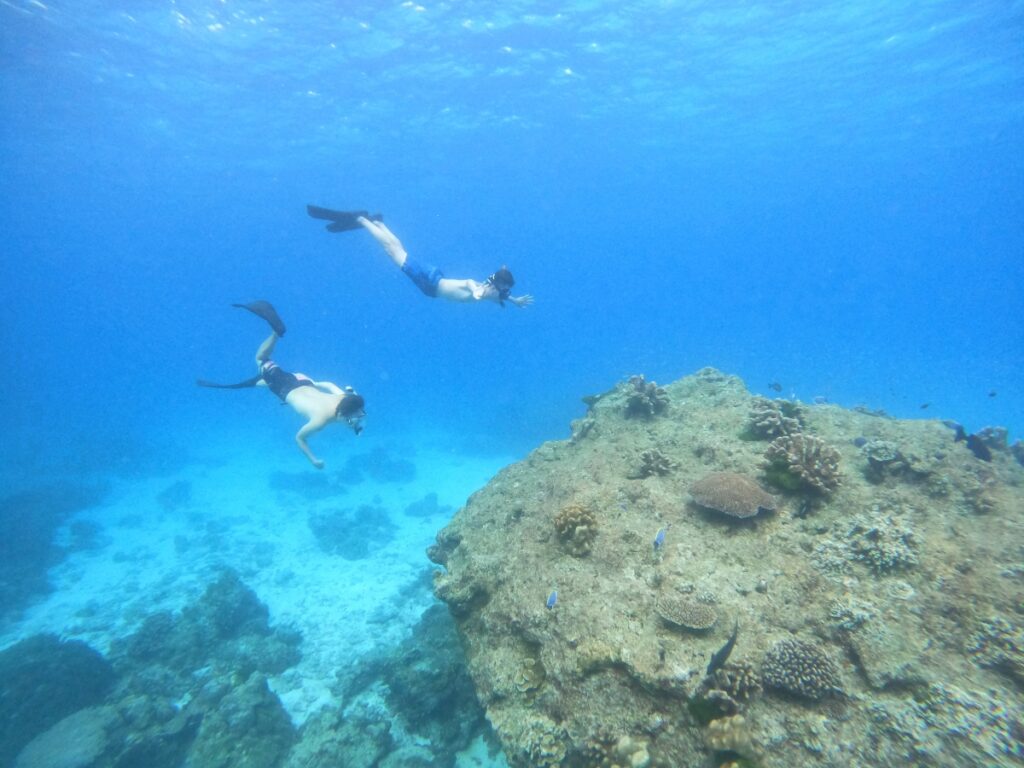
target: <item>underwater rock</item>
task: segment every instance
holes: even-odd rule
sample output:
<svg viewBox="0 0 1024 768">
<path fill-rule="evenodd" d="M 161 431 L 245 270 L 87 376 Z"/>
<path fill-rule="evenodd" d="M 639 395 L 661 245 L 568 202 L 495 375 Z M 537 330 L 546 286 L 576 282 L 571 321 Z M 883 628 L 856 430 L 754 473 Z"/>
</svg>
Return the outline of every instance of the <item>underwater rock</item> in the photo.
<svg viewBox="0 0 1024 768">
<path fill-rule="evenodd" d="M 231 689 L 218 703 L 216 707 L 206 711 L 197 735 L 187 755 L 186 764 L 211 768 L 277 768 L 284 760 L 295 739 L 295 732 L 290 719 L 277 697 L 268 688 L 266 678 L 254 672 L 244 683 Z"/>
<path fill-rule="evenodd" d="M 177 615 L 169 612 L 158 612 L 147 617 L 136 632 L 112 643 L 111 653 L 118 669 L 138 679 L 145 677 L 150 681 L 147 688 L 169 696 L 180 695 L 194 684 L 191 673 L 210 665 L 226 673 L 246 677 L 256 670 L 266 674 L 278 674 L 299 662 L 301 637 L 296 632 L 269 626 L 269 610 L 233 571 L 226 570 L 209 585 L 200 598 Z"/>
<path fill-rule="evenodd" d="M 15 756 L 31 740 L 77 710 L 98 704 L 115 683 L 115 672 L 105 658 L 86 644 L 76 640 L 64 641 L 53 635 L 35 635 L 0 652 L 0 765 L 9 765 Z"/>
<path fill-rule="evenodd" d="M 110 707 L 89 707 L 73 713 L 33 739 L 19 754 L 13 768 L 90 768 L 108 749 L 108 733 L 118 725 L 117 713 Z"/>
<path fill-rule="evenodd" d="M 192 500 L 192 485 L 189 481 L 180 480 L 163 489 L 156 497 L 158 503 L 165 512 L 176 512 L 190 504 Z"/>
<path fill-rule="evenodd" d="M 761 510 L 774 511 L 778 503 L 777 497 L 767 493 L 753 480 L 737 473 L 727 472 L 713 472 L 690 486 L 689 493 L 698 505 L 738 518 L 746 518 L 756 516 Z"/>
<path fill-rule="evenodd" d="M 436 492 L 430 492 L 421 499 L 406 506 L 404 513 L 406 516 L 413 517 L 428 518 L 443 515 L 449 517 L 453 510 L 452 506 L 439 504 L 438 500 L 438 496 Z"/>
<path fill-rule="evenodd" d="M 47 571 L 62 560 L 66 553 L 54 542 L 57 529 L 75 513 L 101 502 L 106 491 L 97 487 L 69 485 L 25 491 L 0 498 L 0 573 L 0 617 L 9 612 L 21 609 L 34 598 L 49 591 Z"/>
<path fill-rule="evenodd" d="M 343 711 L 331 708 L 324 708 L 310 717 L 302 727 L 298 739 L 281 768 L 379 768 L 379 762 L 391 749 L 393 742 L 390 732 L 390 721 L 385 717 L 366 718 L 358 711 Z"/>
<path fill-rule="evenodd" d="M 761 766 L 916 765 L 915 744 L 932 738 L 956 755 L 956 763 L 936 756 L 929 765 L 996 765 L 1006 761 L 1006 744 L 1020 691 L 1001 657 L 1010 648 L 998 631 L 972 645 L 981 617 L 1016 623 L 1020 589 L 1019 509 L 1024 509 L 1024 469 L 1006 453 L 981 463 L 967 450 L 952 450 L 948 428 L 934 420 L 902 421 L 827 405 L 805 409 L 806 430 L 835 452 L 833 467 L 866 465 L 854 437 L 891 442 L 908 461 L 917 455 L 927 482 L 901 482 L 924 476 L 913 464 L 897 483 L 872 483 L 862 471 L 850 472 L 810 518 L 784 506 L 754 527 L 726 525 L 712 514 L 692 514 L 686 491 L 711 471 L 753 476 L 763 459 L 764 444 L 744 434 L 752 398 L 739 379 L 708 369 L 663 387 L 672 405 L 664 418 L 627 417 L 631 384 L 620 384 L 589 402 L 585 437 L 544 443 L 522 460 L 499 471 L 441 530 L 428 556 L 439 566 L 433 585 L 456 621 L 473 685 L 512 768 L 622 765 L 615 744 L 643 745 L 634 752 L 653 766 L 709 765 L 706 723 L 739 713 L 751 746 L 765 748 Z M 784 658 L 767 678 L 793 695 L 740 696 L 751 676 L 717 680 L 703 674 L 736 625 L 742 627 L 722 676 L 746 660 L 762 660 L 781 637 L 819 643 L 790 668 Z M 551 521 L 556 511 L 583 499 L 600 523 L 600 534 L 586 558 L 567 557 Z M 978 730 L 997 716 L 964 703 L 956 719 L 919 705 L 914 696 L 938 684 L 964 692 L 963 702 L 1001 702 L 1006 714 L 995 739 Z M 670 594 L 713 606 L 723 619 L 701 633 L 670 626 L 657 614 L 660 597 Z M 654 446 L 676 467 L 648 481 L 632 480 L 640 454 Z M 895 539 L 870 532 L 893 518 Z M 975 515 L 972 498 L 989 498 L 987 515 Z M 974 736 L 958 739 L 952 730 L 959 717 Z M 929 718 L 942 726 L 938 736 L 920 732 Z M 804 499 L 824 496 L 799 482 Z M 668 531 L 657 550 L 650 544 L 663 529 Z M 740 760 L 722 750 L 714 761 Z M 906 713 L 907 728 L 893 726 Z M 545 607 L 555 591 L 558 604 Z"/>
<path fill-rule="evenodd" d="M 364 504 L 355 509 L 344 508 L 326 512 L 313 513 L 309 515 L 308 523 L 322 550 L 330 554 L 336 554 L 348 560 L 359 560 L 367 558 L 372 553 L 387 546 L 395 536 L 394 528 L 387 510 L 381 506 Z"/>
<path fill-rule="evenodd" d="M 416 477 L 416 465 L 411 461 L 404 458 L 396 458 L 386 448 L 379 447 L 370 452 L 351 456 L 346 462 L 345 469 L 341 476 L 349 482 L 359 482 L 364 475 L 369 477 L 376 482 L 384 484 L 390 483 L 401 484 L 412 482 Z"/>
</svg>

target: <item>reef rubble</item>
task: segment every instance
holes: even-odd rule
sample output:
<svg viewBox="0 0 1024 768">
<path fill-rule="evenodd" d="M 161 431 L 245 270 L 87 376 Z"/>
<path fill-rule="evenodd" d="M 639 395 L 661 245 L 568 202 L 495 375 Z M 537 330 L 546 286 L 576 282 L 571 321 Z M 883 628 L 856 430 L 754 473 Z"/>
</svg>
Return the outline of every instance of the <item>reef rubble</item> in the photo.
<svg viewBox="0 0 1024 768">
<path fill-rule="evenodd" d="M 438 565 L 433 587 L 456 621 L 476 693 L 511 765 L 520 768 L 607 766 L 829 766 L 874 765 L 965 766 L 1019 765 L 1024 756 L 1021 698 L 1024 556 L 1024 469 L 1003 441 L 982 461 L 939 421 L 903 421 L 834 405 L 775 402 L 750 395 L 740 378 L 707 369 L 656 390 L 637 376 L 585 401 L 589 409 L 566 440 L 545 443 L 480 489 L 439 533 L 427 555 Z M 689 489 L 711 473 L 735 473 L 756 482 L 777 504 L 755 503 L 748 518 L 719 514 L 695 503 Z M 666 471 L 639 471 L 655 455 Z M 580 529 L 587 532 L 586 547 L 573 545 Z M 723 647 L 738 624 L 735 647 Z"/>
</svg>

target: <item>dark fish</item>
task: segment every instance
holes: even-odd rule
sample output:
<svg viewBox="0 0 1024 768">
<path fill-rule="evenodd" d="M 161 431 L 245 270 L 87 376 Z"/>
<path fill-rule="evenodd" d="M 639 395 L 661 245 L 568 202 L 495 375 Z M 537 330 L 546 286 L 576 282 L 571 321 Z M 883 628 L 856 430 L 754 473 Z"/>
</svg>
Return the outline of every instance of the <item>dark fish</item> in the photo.
<svg viewBox="0 0 1024 768">
<path fill-rule="evenodd" d="M 829 401 L 827 397 L 822 395 L 818 395 L 813 398 L 813 402 L 818 405 L 827 404 Z"/>
<path fill-rule="evenodd" d="M 857 447 L 862 447 L 868 442 L 866 438 L 862 436 L 857 436 L 859 437 L 854 438 L 852 442 Z"/>
<path fill-rule="evenodd" d="M 993 398 L 997 396 L 997 392 L 996 390 L 992 390 L 988 392 L 988 397 Z"/>
<path fill-rule="evenodd" d="M 731 636 L 724 646 L 712 655 L 710 662 L 707 668 L 707 675 L 710 676 L 717 670 L 723 667 L 727 661 L 732 651 L 738 636 L 738 622 L 736 622 Z"/>
<path fill-rule="evenodd" d="M 930 404 L 931 403 L 926 402 L 920 405 L 920 409 L 924 410 L 925 409 L 929 408 Z"/>
<path fill-rule="evenodd" d="M 769 389 L 778 393 L 782 392 L 782 385 L 776 381 L 772 381 L 768 386 Z"/>
<path fill-rule="evenodd" d="M 557 590 L 553 590 L 547 599 L 546 604 L 546 608 L 550 610 L 554 608 L 557 603 Z"/>
<path fill-rule="evenodd" d="M 978 435 L 972 434 L 966 438 L 966 443 L 967 447 L 974 455 L 978 459 L 988 462 L 992 461 L 992 454 L 990 449 Z"/>
<path fill-rule="evenodd" d="M 951 420 L 946 420 L 942 423 L 949 428 L 954 430 L 955 433 L 954 442 L 959 442 L 967 439 L 967 435 L 962 425 L 955 421 Z"/>
</svg>

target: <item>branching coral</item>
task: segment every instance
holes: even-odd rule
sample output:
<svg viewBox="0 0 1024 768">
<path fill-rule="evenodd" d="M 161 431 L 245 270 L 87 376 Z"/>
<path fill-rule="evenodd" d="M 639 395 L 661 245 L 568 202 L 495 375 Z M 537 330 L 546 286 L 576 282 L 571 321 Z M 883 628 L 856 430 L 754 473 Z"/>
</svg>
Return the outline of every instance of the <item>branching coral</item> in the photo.
<svg viewBox="0 0 1024 768">
<path fill-rule="evenodd" d="M 598 529 L 596 517 L 588 508 L 578 503 L 571 503 L 563 508 L 555 518 L 554 523 L 561 544 L 569 553 L 576 557 L 581 557 L 590 553 Z"/>
<path fill-rule="evenodd" d="M 800 433 L 778 437 L 771 442 L 765 451 L 765 472 L 770 482 L 787 490 L 809 489 L 826 495 L 836 489 L 841 483 L 841 473 L 839 467 L 840 455 L 837 450 L 815 436 Z"/>
<path fill-rule="evenodd" d="M 651 418 L 656 415 L 661 415 L 667 411 L 669 403 L 667 392 L 655 382 L 647 382 L 643 375 L 634 375 L 627 381 L 627 386 L 630 390 L 627 401 L 626 412 L 627 417 Z"/>
<path fill-rule="evenodd" d="M 770 439 L 784 435 L 796 434 L 802 431 L 803 411 L 797 403 L 784 400 L 773 400 L 756 395 L 752 400 L 747 423 L 747 431 L 750 435 L 760 438 Z"/>
<path fill-rule="evenodd" d="M 645 451 L 641 455 L 641 464 L 634 477 L 641 479 L 656 475 L 663 476 L 670 474 L 677 466 L 675 462 L 663 454 L 660 450 L 654 449 Z"/>
</svg>

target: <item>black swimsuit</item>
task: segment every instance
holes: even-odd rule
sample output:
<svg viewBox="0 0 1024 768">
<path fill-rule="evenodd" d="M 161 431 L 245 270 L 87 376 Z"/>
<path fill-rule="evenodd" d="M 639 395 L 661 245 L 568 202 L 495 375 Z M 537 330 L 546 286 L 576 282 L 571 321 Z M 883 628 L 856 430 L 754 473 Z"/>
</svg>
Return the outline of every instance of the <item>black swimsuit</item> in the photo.
<svg viewBox="0 0 1024 768">
<path fill-rule="evenodd" d="M 261 378 L 267 385 L 271 392 L 278 396 L 284 402 L 288 394 L 296 388 L 304 386 L 314 386 L 313 382 L 307 379 L 302 379 L 291 373 L 284 370 L 271 361 L 265 361 L 261 368 Z"/>
</svg>

